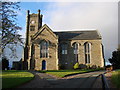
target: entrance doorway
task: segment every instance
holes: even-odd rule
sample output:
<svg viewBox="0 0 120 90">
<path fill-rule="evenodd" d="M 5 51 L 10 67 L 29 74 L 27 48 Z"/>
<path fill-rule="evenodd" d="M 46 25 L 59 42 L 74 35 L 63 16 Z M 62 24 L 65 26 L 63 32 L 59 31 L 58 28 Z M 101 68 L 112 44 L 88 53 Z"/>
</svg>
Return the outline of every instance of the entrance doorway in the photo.
<svg viewBox="0 0 120 90">
<path fill-rule="evenodd" d="M 46 61 L 44 59 L 42 62 L 42 70 L 46 70 Z"/>
</svg>

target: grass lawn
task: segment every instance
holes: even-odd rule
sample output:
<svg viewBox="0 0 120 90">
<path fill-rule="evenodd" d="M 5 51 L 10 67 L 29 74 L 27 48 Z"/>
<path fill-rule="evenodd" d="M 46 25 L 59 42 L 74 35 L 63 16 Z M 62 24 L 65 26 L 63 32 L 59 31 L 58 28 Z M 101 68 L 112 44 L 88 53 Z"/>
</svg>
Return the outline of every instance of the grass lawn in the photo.
<svg viewBox="0 0 120 90">
<path fill-rule="evenodd" d="M 102 70 L 100 69 L 90 69 L 86 70 L 49 70 L 41 71 L 39 72 L 46 73 L 59 77 L 63 77 L 75 74 L 83 73 L 88 72 Z"/>
<path fill-rule="evenodd" d="M 34 75 L 33 74 L 26 71 L 14 70 L 9 70 L 7 71 L 2 71 L 2 74 L 0 74 L 0 78 L 2 78 L 2 88 L 12 88 L 20 85 L 26 82 L 31 80 L 32 78 L 33 80 Z"/>
<path fill-rule="evenodd" d="M 120 88 L 120 70 L 118 70 L 112 73 L 112 82 L 118 87 L 116 88 Z"/>
</svg>

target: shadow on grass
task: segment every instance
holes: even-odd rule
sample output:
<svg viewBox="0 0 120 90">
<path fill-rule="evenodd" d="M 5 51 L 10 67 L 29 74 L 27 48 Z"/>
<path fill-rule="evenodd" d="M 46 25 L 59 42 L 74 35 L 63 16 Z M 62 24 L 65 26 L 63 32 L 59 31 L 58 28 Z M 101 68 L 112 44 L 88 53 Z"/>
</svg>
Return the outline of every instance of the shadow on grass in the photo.
<svg viewBox="0 0 120 90">
<path fill-rule="evenodd" d="M 2 70 L 2 72 L 29 72 L 26 70 Z"/>
<path fill-rule="evenodd" d="M 28 72 L 29 71 L 23 70 L 5 70 L 7 71 L 2 71 L 2 88 L 11 88 L 16 87 L 31 80 L 35 77 L 34 76 L 33 74 Z"/>
<path fill-rule="evenodd" d="M 23 77 L 21 78 L 3 78 L 2 81 L 2 88 L 11 88 L 16 87 L 29 81 L 33 79 L 35 77 Z"/>
</svg>

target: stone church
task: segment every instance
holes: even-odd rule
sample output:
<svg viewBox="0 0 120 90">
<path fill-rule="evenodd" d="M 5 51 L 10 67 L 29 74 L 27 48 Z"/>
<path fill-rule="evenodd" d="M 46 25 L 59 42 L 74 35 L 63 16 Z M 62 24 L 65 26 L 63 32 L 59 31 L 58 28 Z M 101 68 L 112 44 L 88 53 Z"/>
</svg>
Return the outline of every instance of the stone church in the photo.
<svg viewBox="0 0 120 90">
<path fill-rule="evenodd" d="M 24 51 L 23 65 L 23 69 L 32 70 L 57 70 L 61 67 L 64 69 L 73 69 L 73 67 L 77 62 L 80 64 L 87 65 L 91 65 L 89 66 L 95 65 L 100 67 L 104 67 L 104 62 L 103 51 L 102 40 L 101 36 L 97 30 L 87 31 L 69 31 L 59 32 L 55 32 L 49 28 L 49 26 L 45 24 L 43 26 L 42 23 L 42 17 L 44 17 L 40 14 L 40 10 L 39 9 L 37 14 L 30 14 L 30 13 L 29 9 L 27 12 L 26 31 L 26 41 Z"/>
</svg>

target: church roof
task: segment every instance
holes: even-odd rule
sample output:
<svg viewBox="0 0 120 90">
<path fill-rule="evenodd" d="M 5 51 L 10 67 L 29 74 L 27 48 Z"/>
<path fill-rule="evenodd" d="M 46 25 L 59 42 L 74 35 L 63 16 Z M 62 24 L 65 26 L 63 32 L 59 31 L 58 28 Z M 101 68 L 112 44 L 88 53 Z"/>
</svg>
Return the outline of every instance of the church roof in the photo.
<svg viewBox="0 0 120 90">
<path fill-rule="evenodd" d="M 90 31 L 72 31 L 58 32 L 54 32 L 57 36 L 58 34 L 59 39 L 62 40 L 64 39 L 69 40 L 92 40 L 101 39 L 101 37 L 97 30 L 94 30 Z"/>
</svg>

